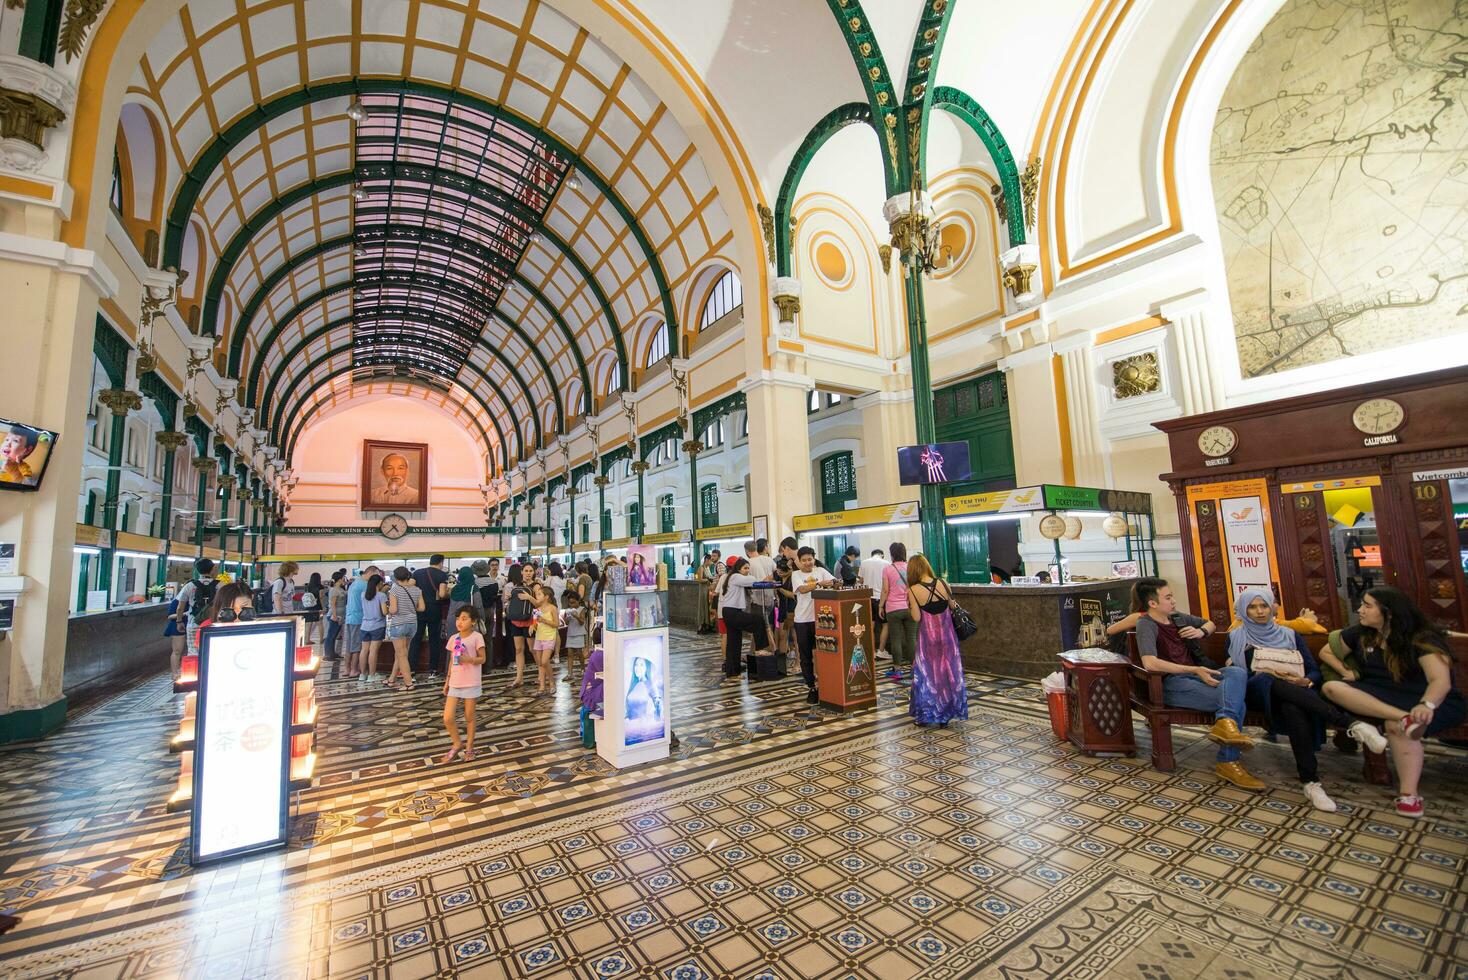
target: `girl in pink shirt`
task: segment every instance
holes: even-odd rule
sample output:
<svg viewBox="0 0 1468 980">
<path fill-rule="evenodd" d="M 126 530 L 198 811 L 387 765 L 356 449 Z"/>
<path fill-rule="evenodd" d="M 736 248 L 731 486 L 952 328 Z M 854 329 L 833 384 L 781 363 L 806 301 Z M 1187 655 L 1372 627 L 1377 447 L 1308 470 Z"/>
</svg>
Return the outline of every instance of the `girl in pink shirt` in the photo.
<svg viewBox="0 0 1468 980">
<path fill-rule="evenodd" d="M 895 541 L 889 547 L 892 563 L 884 568 L 880 606 L 887 620 L 888 632 L 888 647 L 892 660 L 892 665 L 887 677 L 896 680 L 902 677 L 902 667 L 913 663 L 918 637 L 918 623 L 912 616 L 909 600 L 907 574 L 907 555 L 905 545 Z"/>
<path fill-rule="evenodd" d="M 463 749 L 463 760 L 472 761 L 476 756 L 473 746 L 475 731 L 475 703 L 482 694 L 482 666 L 485 662 L 484 641 L 479 629 L 479 615 L 471 605 L 459 609 L 456 618 L 457 632 L 447 641 L 450 665 L 444 687 L 446 702 L 443 718 L 452 742 L 452 747 L 442 760 L 443 764 L 451 762 L 460 754 L 461 746 L 457 723 L 457 704 L 463 702 L 466 725 L 466 743 Z"/>
</svg>

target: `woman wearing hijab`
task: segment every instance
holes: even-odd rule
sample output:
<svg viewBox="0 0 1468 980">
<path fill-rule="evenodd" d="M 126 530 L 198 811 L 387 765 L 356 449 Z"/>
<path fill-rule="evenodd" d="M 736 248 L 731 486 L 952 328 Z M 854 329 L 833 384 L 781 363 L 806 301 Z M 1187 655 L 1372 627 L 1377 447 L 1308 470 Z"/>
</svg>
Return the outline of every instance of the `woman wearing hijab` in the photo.
<svg viewBox="0 0 1468 980">
<path fill-rule="evenodd" d="M 1319 694 L 1323 677 L 1302 635 L 1276 622 L 1273 595 L 1265 588 L 1245 588 L 1234 601 L 1238 626 L 1228 634 L 1229 661 L 1250 671 L 1246 700 L 1247 706 L 1268 716 L 1270 733 L 1284 732 L 1291 746 L 1304 794 L 1316 809 L 1333 813 L 1337 807 L 1320 784 L 1316 756 L 1326 726 L 1344 728 L 1375 751 L 1382 737 L 1367 725 L 1352 718 Z M 1365 737 L 1366 728 L 1374 738 Z"/>
<path fill-rule="evenodd" d="M 457 572 L 449 596 L 449 603 L 447 621 L 455 624 L 458 611 L 463 607 L 472 603 L 474 595 L 474 585 L 475 575 L 471 566 L 467 565 L 460 568 Z"/>
</svg>

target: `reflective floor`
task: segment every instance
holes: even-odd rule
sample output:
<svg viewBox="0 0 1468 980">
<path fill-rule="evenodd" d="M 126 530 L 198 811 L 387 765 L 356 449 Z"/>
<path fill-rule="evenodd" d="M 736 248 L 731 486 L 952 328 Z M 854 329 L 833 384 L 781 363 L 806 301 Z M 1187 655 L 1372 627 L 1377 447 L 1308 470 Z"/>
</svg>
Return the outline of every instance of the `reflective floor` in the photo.
<svg viewBox="0 0 1468 980">
<path fill-rule="evenodd" d="M 552 702 L 507 694 L 503 675 L 486 685 L 478 761 L 438 765 L 446 744 L 434 687 L 406 694 L 321 682 L 320 778 L 301 798 L 290 850 L 195 871 L 186 862 L 187 815 L 165 812 L 177 765 L 165 748 L 182 706 L 162 676 L 76 717 L 46 742 L 0 751 L 0 907 L 22 919 L 0 942 L 0 975 L 92 977 L 427 977 L 431 976 L 902 977 L 1468 977 L 1468 753 L 1430 748 L 1424 787 L 1429 818 L 1413 823 L 1392 813 L 1390 790 L 1361 784 L 1358 758 L 1325 748 L 1321 762 L 1339 813 L 1314 812 L 1298 791 L 1287 746 L 1262 744 L 1245 761 L 1279 789 L 1257 796 L 1219 784 L 1211 772 L 1213 749 L 1196 731 L 1178 730 L 1179 771 L 1163 775 L 1139 759 L 1092 760 L 1053 738 L 1036 685 L 970 674 L 971 721 L 941 730 L 915 729 L 906 718 L 907 689 L 884 680 L 878 709 L 843 717 L 806 706 L 803 689 L 788 681 L 719 686 L 719 654 L 710 640 L 675 632 L 672 687 L 680 748 L 669 761 L 616 772 L 581 747 L 570 685 Z"/>
</svg>

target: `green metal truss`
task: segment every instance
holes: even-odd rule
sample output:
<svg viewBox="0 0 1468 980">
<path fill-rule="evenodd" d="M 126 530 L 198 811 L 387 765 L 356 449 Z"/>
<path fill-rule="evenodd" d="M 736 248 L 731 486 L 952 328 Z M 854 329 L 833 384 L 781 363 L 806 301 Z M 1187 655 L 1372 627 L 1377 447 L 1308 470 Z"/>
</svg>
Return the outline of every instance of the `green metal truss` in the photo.
<svg viewBox="0 0 1468 980">
<path fill-rule="evenodd" d="M 353 322 L 353 317 L 348 316 L 324 324 L 303 337 L 283 358 L 280 364 L 268 380 L 259 400 L 260 404 L 269 405 L 272 401 L 275 388 L 295 358 L 317 339 Z M 486 345 L 491 354 L 500 361 L 519 385 L 528 405 L 533 407 L 535 403 L 528 386 L 516 368 L 497 347 Z M 519 423 L 510 405 L 506 403 L 505 407 L 510 419 L 516 421 L 516 431 L 519 432 Z M 537 420 L 537 439 L 542 438 Z"/>
<path fill-rule="evenodd" d="M 1026 243 L 1022 193 L 1017 166 L 1006 140 L 997 126 L 978 102 L 955 87 L 939 86 L 932 91 L 933 106 L 948 111 L 969 125 L 988 150 L 999 174 L 1007 218 L 1007 225 L 1010 245 L 1015 246 Z"/>
<path fill-rule="evenodd" d="M 171 390 L 159 374 L 150 371 L 139 377 L 139 391 L 152 400 L 160 416 L 165 430 L 172 430 L 175 426 L 179 401 L 178 395 Z"/>
<path fill-rule="evenodd" d="M 474 196 L 493 201 L 527 223 L 535 225 L 546 241 L 563 253 L 584 278 L 592 279 L 590 270 L 562 237 L 552 229 L 538 225 L 539 216 L 496 187 L 467 177 L 450 169 L 413 164 L 391 163 L 371 163 L 350 170 L 324 176 L 291 189 L 269 203 L 242 226 L 223 249 L 205 292 L 201 322 L 203 333 L 216 334 L 219 304 L 230 273 L 255 236 L 291 207 L 320 193 L 352 184 L 359 179 L 407 179 L 439 183 L 472 192 Z M 625 373 L 625 352 L 620 325 L 604 293 L 598 293 L 603 313 L 611 327 Z M 472 250 L 484 260 L 491 262 L 511 276 L 523 282 L 514 265 L 492 251 L 481 246 Z M 437 231 L 435 237 L 454 238 L 468 245 L 476 244 L 471 240 Z M 360 208 L 355 212 L 359 217 L 366 212 Z M 232 355 L 231 369 L 238 367 Z"/>
<path fill-rule="evenodd" d="M 301 382 L 307 380 L 315 369 L 335 356 L 351 352 L 353 347 L 349 344 L 326 352 L 314 360 L 301 372 L 293 377 L 272 413 L 271 435 L 273 441 L 280 437 L 282 424 L 286 416 L 286 407 L 292 404 L 292 395 Z M 480 406 L 490 420 L 503 447 L 508 444 L 493 411 L 475 389 L 469 388 L 468 392 Z M 349 363 L 344 367 L 330 373 L 305 390 L 294 404 L 300 405 L 326 382 L 350 370 L 355 370 L 356 366 Z M 502 403 L 508 406 L 508 401 L 493 380 L 474 365 L 468 363 L 465 367 L 484 381 L 491 391 L 498 395 Z M 518 426 L 514 431 L 522 452 L 524 448 L 524 438 Z M 300 426 L 296 425 L 290 441 L 293 447 Z"/>
<path fill-rule="evenodd" d="M 264 280 L 243 308 L 231 338 L 228 368 L 232 376 L 238 377 L 248 325 L 258 313 L 272 291 L 303 265 L 326 253 L 339 249 L 352 247 L 356 239 L 351 234 L 315 243 L 293 256 Z M 576 336 L 553 303 L 529 280 L 515 273 L 514 280 L 546 309 L 560 330 L 576 362 L 586 395 L 586 410 L 590 411 L 590 374 Z M 472 251 L 477 244 L 470 240 L 441 234 L 421 227 L 405 226 L 387 226 L 393 235 L 406 239 L 442 238 L 465 251 Z M 315 300 L 309 299 L 295 305 L 284 317 L 278 320 L 258 346 L 256 360 L 271 346 L 282 331 Z M 627 365 L 620 326 L 610 311 L 609 304 L 602 308 L 608 317 L 624 377 Z M 315 299 L 350 289 L 354 284 L 350 281 L 315 294 Z M 605 294 L 597 293 L 604 302 Z"/>
<path fill-rule="evenodd" d="M 630 445 L 624 444 L 601 456 L 601 475 L 606 476 L 617 463 L 632 459 L 632 449 Z"/>
<path fill-rule="evenodd" d="M 650 433 L 643 435 L 639 438 L 639 460 L 644 461 L 655 451 L 658 446 L 673 438 L 681 438 L 683 433 L 681 426 L 675 420 L 666 424 Z"/>
<path fill-rule="evenodd" d="M 185 432 L 194 439 L 197 455 L 201 456 L 205 454 L 210 434 L 209 427 L 196 415 L 188 417 L 185 423 Z"/>
<path fill-rule="evenodd" d="M 310 364 L 303 373 L 296 377 L 283 395 L 271 425 L 272 442 L 277 440 L 286 405 L 290 403 L 291 396 L 299 383 L 307 378 L 314 369 L 335 356 L 350 352 L 352 347 L 348 346 L 325 353 Z M 474 390 L 469 389 L 468 393 L 484 412 L 499 439 L 502 465 L 508 465 L 508 444 L 491 408 Z M 321 388 L 336 378 L 355 370 L 354 365 L 349 364 L 328 373 L 302 392 L 296 405 L 302 404 Z M 319 404 L 306 412 L 292 429 L 289 438 L 284 441 L 284 453 L 288 466 L 300 434 L 304 431 L 305 423 L 319 406 Z M 474 424 L 487 448 L 491 445 L 490 438 L 475 419 Z"/>
<path fill-rule="evenodd" d="M 103 315 L 99 313 L 94 325 L 94 354 L 100 362 L 111 386 L 120 387 L 125 384 L 127 373 L 127 360 L 132 348 L 126 339 Z"/>
<path fill-rule="evenodd" d="M 573 487 L 577 485 L 583 477 L 596 473 L 596 467 L 594 461 L 588 461 L 577 466 L 571 470 L 570 477 L 570 482 Z"/>
<path fill-rule="evenodd" d="M 678 328 L 671 290 L 660 258 L 635 215 L 601 175 L 560 139 L 503 107 L 470 94 L 419 81 L 402 79 L 353 79 L 301 87 L 258 105 L 220 133 L 203 149 L 180 183 L 164 229 L 163 266 L 179 267 L 188 220 L 204 187 L 229 150 L 274 118 L 305 105 L 323 100 L 363 94 L 416 94 L 471 108 L 505 121 L 547 144 L 557 154 L 571 161 L 577 173 L 583 176 L 609 201 L 630 230 L 648 262 L 661 297 L 670 351 L 674 351 Z M 624 384 L 631 380 L 624 374 Z"/>
<path fill-rule="evenodd" d="M 746 408 L 746 397 L 744 392 L 737 391 L 693 412 L 693 438 L 700 438 L 710 425 L 731 413 Z"/>
</svg>

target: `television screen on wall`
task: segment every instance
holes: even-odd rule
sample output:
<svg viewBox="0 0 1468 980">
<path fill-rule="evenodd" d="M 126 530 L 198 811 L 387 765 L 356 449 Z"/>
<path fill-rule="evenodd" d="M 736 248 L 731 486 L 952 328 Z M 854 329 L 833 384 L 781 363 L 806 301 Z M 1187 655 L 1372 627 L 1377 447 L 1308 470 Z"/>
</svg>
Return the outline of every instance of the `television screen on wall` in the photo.
<svg viewBox="0 0 1468 980">
<path fill-rule="evenodd" d="M 899 482 L 903 485 L 962 482 L 972 478 L 969 445 L 966 441 L 945 443 L 900 447 L 898 451 Z"/>
<path fill-rule="evenodd" d="M 34 491 L 39 487 L 58 438 L 58 433 L 0 417 L 0 489 L 26 491 Z"/>
</svg>

